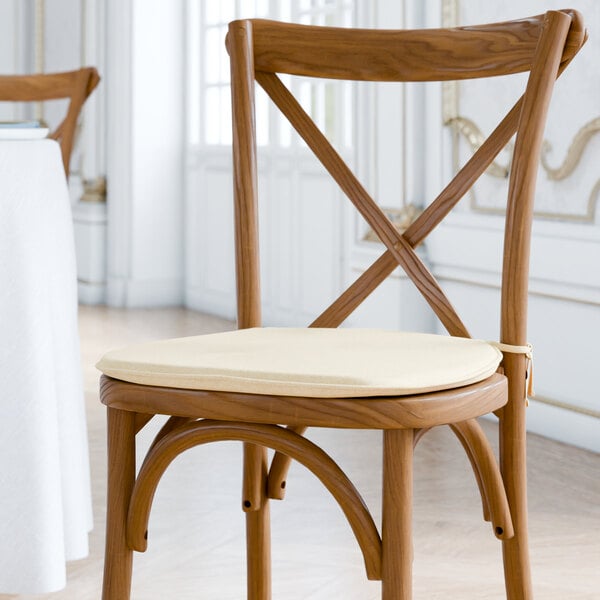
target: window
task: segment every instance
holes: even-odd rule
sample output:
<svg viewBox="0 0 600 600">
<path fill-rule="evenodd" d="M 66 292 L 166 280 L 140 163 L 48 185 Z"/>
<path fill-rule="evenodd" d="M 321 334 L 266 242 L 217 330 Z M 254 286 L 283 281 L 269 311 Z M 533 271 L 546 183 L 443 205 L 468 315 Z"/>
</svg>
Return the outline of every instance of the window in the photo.
<svg viewBox="0 0 600 600">
<path fill-rule="evenodd" d="M 231 144 L 231 112 L 229 82 L 229 62 L 224 43 L 228 23 L 237 18 L 266 18 L 306 24 L 338 26 L 352 26 L 355 21 L 354 1 L 341 0 L 188 0 L 188 138 L 190 146 L 226 146 Z M 354 95 L 352 84 L 324 80 L 320 81 L 285 76 L 281 79 L 291 90 L 324 133 L 340 148 L 352 148 L 354 135 L 353 118 Z M 291 127 L 261 91 L 257 90 L 256 104 L 257 140 L 259 145 L 287 148 L 302 143 L 292 135 Z"/>
</svg>

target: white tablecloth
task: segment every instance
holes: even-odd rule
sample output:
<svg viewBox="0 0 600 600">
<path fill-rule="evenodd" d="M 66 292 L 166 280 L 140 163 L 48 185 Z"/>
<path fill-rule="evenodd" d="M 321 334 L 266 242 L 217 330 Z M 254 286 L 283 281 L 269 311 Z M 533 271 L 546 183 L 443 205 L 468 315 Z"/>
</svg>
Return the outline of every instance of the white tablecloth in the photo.
<svg viewBox="0 0 600 600">
<path fill-rule="evenodd" d="M 88 451 L 81 374 L 77 325 L 76 271 L 72 224 L 68 194 L 58 144 L 50 140 L 4 141 L 0 142 L 0 593 L 46 593 L 65 586 L 65 561 L 85 557 L 88 552 L 88 536 L 92 523 Z"/>
</svg>

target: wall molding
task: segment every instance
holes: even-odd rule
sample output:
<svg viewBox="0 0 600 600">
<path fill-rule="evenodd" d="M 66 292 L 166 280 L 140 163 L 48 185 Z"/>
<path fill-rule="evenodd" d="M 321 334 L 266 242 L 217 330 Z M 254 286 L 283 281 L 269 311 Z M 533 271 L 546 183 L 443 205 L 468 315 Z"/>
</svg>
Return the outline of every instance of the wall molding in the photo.
<svg viewBox="0 0 600 600">
<path fill-rule="evenodd" d="M 107 303 L 112 306 L 124 306 L 126 295 L 122 284 L 131 276 L 131 233 L 132 223 L 131 200 L 133 194 L 132 119 L 132 72 L 133 50 L 132 46 L 133 28 L 133 11 L 132 2 L 122 2 L 118 0 L 106 0 L 106 32 L 111 31 L 111 38 L 106 49 L 106 64 L 108 76 L 105 83 L 106 91 L 107 133 L 107 148 L 111 149 L 107 156 L 106 170 L 107 174 Z"/>
<path fill-rule="evenodd" d="M 587 268 L 593 264 L 600 264 L 600 227 L 592 225 L 578 225 L 571 223 L 551 221 L 535 221 L 533 225 L 529 291 L 530 295 L 551 298 L 596 306 L 600 305 L 600 272 Z M 504 217 L 496 215 L 484 215 L 466 212 L 457 212 L 449 214 L 427 241 L 428 255 L 434 274 L 441 279 L 482 287 L 500 288 L 500 274 L 504 234 Z M 587 258 L 582 264 L 581 256 Z M 471 248 L 478 248 L 474 253 Z"/>
<path fill-rule="evenodd" d="M 557 406 L 550 402 L 540 401 L 533 397 L 527 410 L 527 431 L 571 445 L 586 449 L 593 452 L 600 453 L 600 440 L 598 418 L 570 410 L 566 410 L 563 406 Z"/>
<path fill-rule="evenodd" d="M 457 172 L 460 164 L 460 141 L 464 139 L 471 154 L 475 153 L 486 138 L 475 119 L 462 113 L 460 106 L 461 97 L 464 93 L 464 83 L 453 81 L 442 84 L 442 117 L 444 125 L 450 128 L 451 136 L 452 166 L 453 172 Z M 600 132 L 600 115 L 588 121 L 572 133 L 563 162 L 557 167 L 551 167 L 548 158 L 553 146 L 548 140 L 544 140 L 540 164 L 548 179 L 552 182 L 565 180 L 571 176 L 582 160 L 592 139 Z M 581 211 L 576 212 L 547 210 L 540 210 L 534 207 L 534 217 L 539 218 L 584 223 L 593 223 L 596 219 L 596 210 L 600 197 L 600 179 L 591 184 L 586 203 Z M 509 143 L 501 153 L 505 158 L 503 162 L 497 157 L 486 170 L 487 175 L 506 181 L 509 175 L 514 144 Z M 442 27 L 452 27 L 460 25 L 460 0 L 441 0 Z M 477 182 L 474 187 L 468 194 L 471 211 L 485 214 L 506 214 L 504 209 L 480 204 L 476 190 Z"/>
<path fill-rule="evenodd" d="M 579 406 L 566 402 L 543 396 L 537 395 L 531 400 L 544 404 L 565 410 L 590 417 L 600 420 L 600 411 Z"/>
<path fill-rule="evenodd" d="M 527 416 L 528 430 L 560 441 L 600 452 L 600 410 L 595 396 L 593 340 L 600 336 L 600 271 L 589 267 L 600 263 L 600 226 L 561 222 L 534 220 L 529 285 L 529 334 L 536 361 L 536 388 L 540 395 L 533 397 Z M 475 336 L 492 340 L 498 335 L 504 217 L 460 211 L 447 216 L 428 240 L 427 249 L 432 271 Z"/>
</svg>

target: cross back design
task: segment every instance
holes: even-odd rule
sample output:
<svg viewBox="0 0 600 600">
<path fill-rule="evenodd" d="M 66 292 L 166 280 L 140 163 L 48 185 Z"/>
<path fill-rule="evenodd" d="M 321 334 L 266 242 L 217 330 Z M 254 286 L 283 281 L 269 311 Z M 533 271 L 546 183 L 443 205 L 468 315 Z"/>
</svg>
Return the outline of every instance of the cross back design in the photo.
<svg viewBox="0 0 600 600">
<path fill-rule="evenodd" d="M 515 286 L 506 293 L 503 273 L 503 295 L 513 296 L 513 302 L 524 302 L 529 238 L 525 231 L 530 218 L 535 168 L 528 155 L 538 155 L 533 150 L 539 145 L 553 80 L 562 72 L 586 39 L 580 18 L 574 11 L 555 11 L 529 20 L 464 29 L 460 32 L 462 47 L 444 53 L 443 30 L 403 32 L 408 46 L 392 48 L 385 34 L 375 41 L 368 39 L 370 58 L 378 51 L 383 58 L 380 64 L 355 69 L 363 45 L 356 39 L 341 53 L 338 33 L 332 33 L 330 38 L 315 40 L 307 58 L 303 32 L 295 31 L 295 39 L 286 38 L 296 25 L 277 31 L 278 24 L 267 22 L 258 23 L 267 35 L 254 37 L 252 22 L 241 22 L 232 30 L 238 37 L 235 43 L 228 43 L 232 58 L 232 79 L 236 125 L 234 129 L 234 159 L 236 163 L 236 182 L 238 265 L 238 308 L 243 328 L 260 322 L 260 309 L 248 306 L 257 302 L 258 257 L 248 258 L 248 249 L 257 241 L 257 233 L 248 233 L 256 224 L 256 167 L 252 80 L 256 81 L 288 120 L 386 247 L 385 252 L 312 323 L 311 327 L 337 327 L 400 265 L 450 334 L 470 338 L 469 332 L 437 281 L 414 250 L 444 218 L 480 177 L 517 131 L 523 129 L 524 142 L 515 144 L 515 163 L 523 162 L 518 185 L 524 184 L 522 208 L 511 198 L 512 174 L 507 215 L 507 231 L 510 220 L 518 251 L 504 260 L 518 273 Z M 372 81 L 439 81 L 517 73 L 529 70 L 530 75 L 525 92 L 485 141 L 417 219 L 402 234 L 397 230 L 293 95 L 276 75 L 280 73 Z M 485 39 L 483 57 L 473 54 L 472 33 Z M 506 64 L 497 64 L 491 48 L 509 55 Z M 425 36 L 432 44 L 425 59 L 420 47 Z M 254 301 L 240 304 L 240 292 L 254 294 Z M 320 70 L 321 54 L 326 55 L 325 72 Z M 238 227 L 245 218 L 250 227 Z M 400 68 L 404 75 L 399 77 L 395 68 Z M 522 220 L 524 227 L 514 227 Z M 447 64 L 445 55 L 452 54 Z"/>
<path fill-rule="evenodd" d="M 435 278 L 414 250 L 444 218 L 483 173 L 517 130 L 522 98 L 518 101 L 492 133 L 436 198 L 417 218 L 403 234 L 398 231 L 294 96 L 275 74 L 257 71 L 255 77 L 257 81 L 311 149 L 315 155 L 387 248 L 384 254 L 364 272 L 362 276 L 311 323 L 311 327 L 338 327 L 399 264 L 452 336 L 470 337 L 467 329 Z"/>
</svg>

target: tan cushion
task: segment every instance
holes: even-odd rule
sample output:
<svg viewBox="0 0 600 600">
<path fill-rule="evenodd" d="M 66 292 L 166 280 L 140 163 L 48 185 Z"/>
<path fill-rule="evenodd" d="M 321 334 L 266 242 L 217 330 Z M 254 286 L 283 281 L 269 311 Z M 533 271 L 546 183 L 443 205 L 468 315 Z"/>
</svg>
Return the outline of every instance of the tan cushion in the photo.
<svg viewBox="0 0 600 600">
<path fill-rule="evenodd" d="M 323 329 L 255 328 L 222 333 L 174 339 L 138 344 L 108 352 L 96 366 L 107 375 L 124 381 L 163 387 L 313 397 L 356 397 L 411 394 L 448 389 L 481 381 L 495 372 L 503 356 L 500 351 L 483 341 L 437 335 L 380 330 L 356 329 Z"/>
</svg>

